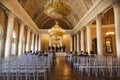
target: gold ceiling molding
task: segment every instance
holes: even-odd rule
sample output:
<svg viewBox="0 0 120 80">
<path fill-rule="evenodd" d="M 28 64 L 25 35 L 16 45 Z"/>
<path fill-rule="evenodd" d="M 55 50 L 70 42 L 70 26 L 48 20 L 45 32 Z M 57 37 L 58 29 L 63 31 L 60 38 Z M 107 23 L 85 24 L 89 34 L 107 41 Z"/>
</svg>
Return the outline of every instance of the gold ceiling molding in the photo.
<svg viewBox="0 0 120 80">
<path fill-rule="evenodd" d="M 50 0 L 44 7 L 44 13 L 48 16 L 49 16 L 53 18 L 63 18 L 63 16 L 65 16 L 69 15 L 72 10 L 71 10 L 70 6 L 66 5 L 68 4 L 63 3 L 63 0 Z"/>
</svg>

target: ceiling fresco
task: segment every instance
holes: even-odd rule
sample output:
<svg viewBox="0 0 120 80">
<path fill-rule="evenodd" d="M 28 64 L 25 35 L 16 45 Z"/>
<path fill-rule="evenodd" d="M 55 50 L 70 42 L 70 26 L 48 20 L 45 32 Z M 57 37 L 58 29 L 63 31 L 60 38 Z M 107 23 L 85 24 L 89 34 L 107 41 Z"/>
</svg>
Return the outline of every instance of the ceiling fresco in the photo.
<svg viewBox="0 0 120 80">
<path fill-rule="evenodd" d="M 33 20 L 37 25 L 40 29 L 44 29 L 48 28 L 47 29 L 50 27 L 46 26 L 45 28 L 46 23 L 45 25 L 46 22 L 48 24 L 49 22 L 49 26 L 52 26 L 54 24 L 54 20 L 51 18 L 47 16 L 43 13 L 44 9 L 44 5 L 50 0 L 18 0 L 18 1 L 21 5 L 26 11 Z M 78 22 L 90 8 L 96 1 L 97 0 L 64 0 L 64 3 L 68 4 L 72 10 L 71 14 L 67 16 L 66 15 L 63 19 L 59 20 L 61 22 L 59 22 L 64 29 L 73 29 L 74 27 Z M 51 20 L 53 21 L 50 21 Z"/>
</svg>

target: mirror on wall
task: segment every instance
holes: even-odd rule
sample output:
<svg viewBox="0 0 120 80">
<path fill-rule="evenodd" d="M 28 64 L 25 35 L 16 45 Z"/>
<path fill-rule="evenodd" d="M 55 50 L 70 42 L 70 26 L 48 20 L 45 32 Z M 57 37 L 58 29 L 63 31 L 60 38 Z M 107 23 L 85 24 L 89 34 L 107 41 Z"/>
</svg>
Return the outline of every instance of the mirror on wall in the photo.
<svg viewBox="0 0 120 80">
<path fill-rule="evenodd" d="M 106 50 L 107 53 L 112 53 L 113 52 L 112 45 L 112 38 L 110 37 L 105 37 Z"/>
</svg>

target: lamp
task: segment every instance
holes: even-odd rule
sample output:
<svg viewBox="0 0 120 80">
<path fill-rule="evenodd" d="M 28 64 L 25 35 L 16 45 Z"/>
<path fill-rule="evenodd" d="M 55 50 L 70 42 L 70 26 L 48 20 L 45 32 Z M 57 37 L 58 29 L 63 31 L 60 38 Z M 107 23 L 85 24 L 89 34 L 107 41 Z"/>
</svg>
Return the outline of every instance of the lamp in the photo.
<svg viewBox="0 0 120 80">
<path fill-rule="evenodd" d="M 53 18 L 63 18 L 63 16 L 67 16 L 69 13 L 70 15 L 71 9 L 67 4 L 63 3 L 63 0 L 50 0 L 44 7 L 44 13 L 48 16 L 52 17 Z"/>
<path fill-rule="evenodd" d="M 109 35 L 114 35 L 116 33 L 112 32 L 107 32 L 104 34 Z"/>
<path fill-rule="evenodd" d="M 62 36 L 65 32 L 66 31 L 62 29 L 59 25 L 57 21 L 55 21 L 55 25 L 49 30 L 48 29 L 48 33 L 52 36 Z"/>
</svg>

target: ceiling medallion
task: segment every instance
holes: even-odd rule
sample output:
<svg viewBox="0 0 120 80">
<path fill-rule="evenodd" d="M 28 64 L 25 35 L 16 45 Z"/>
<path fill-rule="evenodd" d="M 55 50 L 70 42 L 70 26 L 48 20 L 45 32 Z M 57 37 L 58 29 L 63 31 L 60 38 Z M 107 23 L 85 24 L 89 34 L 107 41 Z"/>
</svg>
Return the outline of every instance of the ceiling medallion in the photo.
<svg viewBox="0 0 120 80">
<path fill-rule="evenodd" d="M 50 0 L 44 7 L 44 13 L 48 16 L 52 17 L 53 18 L 58 18 L 56 19 L 61 18 L 63 18 L 63 16 L 66 16 L 70 14 L 71 10 L 71 9 L 67 4 L 63 3 L 63 0 Z"/>
</svg>

